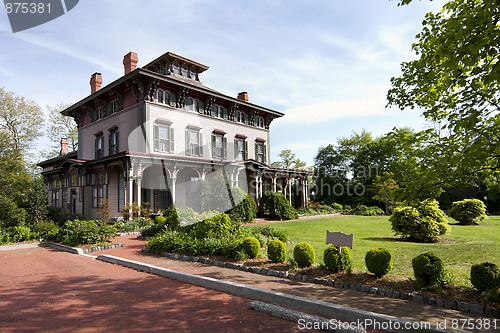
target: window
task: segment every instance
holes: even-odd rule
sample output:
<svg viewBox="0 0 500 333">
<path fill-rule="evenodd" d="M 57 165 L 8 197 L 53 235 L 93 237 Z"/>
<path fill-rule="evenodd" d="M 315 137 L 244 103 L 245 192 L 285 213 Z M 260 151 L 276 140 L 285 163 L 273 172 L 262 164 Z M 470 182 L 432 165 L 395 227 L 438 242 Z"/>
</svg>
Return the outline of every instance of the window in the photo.
<svg viewBox="0 0 500 333">
<path fill-rule="evenodd" d="M 236 137 L 235 139 L 234 146 L 235 160 L 245 160 L 249 157 L 247 157 L 248 145 L 245 139 L 245 138 L 240 137 Z"/>
<path fill-rule="evenodd" d="M 187 97 L 185 108 L 188 110 L 193 110 L 194 108 L 194 102 L 193 98 L 189 97 L 188 99 Z"/>
<path fill-rule="evenodd" d="M 180 71 L 180 67 L 178 63 L 173 63 L 172 68 L 174 74 L 180 75 L 181 73 Z"/>
<path fill-rule="evenodd" d="M 57 189 L 56 191 L 52 191 L 52 199 L 51 201 L 52 207 L 59 207 L 60 201 L 60 193 Z"/>
<path fill-rule="evenodd" d="M 195 99 L 194 102 L 194 111 L 199 112 L 200 110 L 200 104 L 199 100 Z"/>
<path fill-rule="evenodd" d="M 225 138 L 223 134 L 219 133 L 215 133 L 213 134 L 212 135 L 212 158 L 217 159 L 227 159 L 227 138 Z"/>
<path fill-rule="evenodd" d="M 157 101 L 158 103 L 170 105 L 170 92 L 166 90 L 158 89 L 156 95 Z"/>
<path fill-rule="evenodd" d="M 261 163 L 266 163 L 266 146 L 264 142 L 262 141 L 256 141 L 255 144 L 255 160 Z"/>
<path fill-rule="evenodd" d="M 108 114 L 112 114 L 118 112 L 118 102 L 116 100 L 112 100 L 108 105 Z"/>
<path fill-rule="evenodd" d="M 92 207 L 95 208 L 102 207 L 103 202 L 104 190 L 103 186 L 99 185 L 97 185 L 92 187 Z"/>
<path fill-rule="evenodd" d="M 101 132 L 97 134 L 96 133 L 95 144 L 95 156 L 96 160 L 98 158 L 104 157 L 104 137 L 102 132 Z"/>
<path fill-rule="evenodd" d="M 117 129 L 113 129 L 115 130 L 111 130 L 109 136 L 109 155 L 117 154 L 119 151 L 119 133 Z"/>
<path fill-rule="evenodd" d="M 256 116 L 256 121 L 255 126 L 262 128 L 264 128 L 264 118 L 261 116 Z"/>
<path fill-rule="evenodd" d="M 225 116 L 225 108 L 223 106 L 215 105 L 212 108 L 212 115 L 215 117 L 220 118 L 224 118 Z"/>
<path fill-rule="evenodd" d="M 164 95 L 163 90 L 159 89 L 157 91 L 157 102 L 160 103 L 164 103 Z"/>
<path fill-rule="evenodd" d="M 181 72 L 182 70 L 182 76 L 187 77 L 189 77 L 189 71 L 187 67 L 186 66 L 182 66 Z"/>
<path fill-rule="evenodd" d="M 174 129 L 170 125 L 172 124 L 169 122 L 165 122 L 157 121 L 153 124 L 154 136 L 154 151 L 158 152 L 162 152 L 173 153 L 174 151 Z"/>
<path fill-rule="evenodd" d="M 78 185 L 78 176 L 76 175 L 72 175 L 71 178 L 71 187 L 77 187 Z"/>
<path fill-rule="evenodd" d="M 247 122 L 246 119 L 246 115 L 245 113 L 241 111 L 237 111 L 235 114 L 235 121 L 241 123 L 245 124 Z"/>
<path fill-rule="evenodd" d="M 203 156 L 203 141 L 202 134 L 200 130 L 201 129 L 193 128 L 189 128 L 189 126 L 186 130 L 186 155 L 199 156 Z"/>
</svg>

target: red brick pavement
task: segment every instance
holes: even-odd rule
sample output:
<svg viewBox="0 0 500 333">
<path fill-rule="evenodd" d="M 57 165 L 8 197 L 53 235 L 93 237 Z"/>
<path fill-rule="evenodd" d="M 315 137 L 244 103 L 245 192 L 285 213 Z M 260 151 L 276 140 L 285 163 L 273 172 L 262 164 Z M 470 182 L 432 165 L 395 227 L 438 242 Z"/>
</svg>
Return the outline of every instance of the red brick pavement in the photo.
<svg viewBox="0 0 500 333">
<path fill-rule="evenodd" d="M 297 324 L 249 309 L 249 300 L 163 278 L 98 261 L 88 257 L 74 255 L 43 248 L 33 248 L 0 252 L 0 333 L 23 332 L 205 332 L 299 332 Z M 140 245 L 130 244 L 129 250 L 137 249 Z"/>
</svg>

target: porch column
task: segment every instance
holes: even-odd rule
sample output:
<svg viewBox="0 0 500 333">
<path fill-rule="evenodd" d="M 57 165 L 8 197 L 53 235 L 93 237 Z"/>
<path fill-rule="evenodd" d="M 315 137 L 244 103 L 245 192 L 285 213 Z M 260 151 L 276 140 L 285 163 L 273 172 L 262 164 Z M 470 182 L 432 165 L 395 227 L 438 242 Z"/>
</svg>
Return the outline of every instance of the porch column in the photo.
<svg viewBox="0 0 500 333">
<path fill-rule="evenodd" d="M 263 179 L 261 174 L 259 177 L 259 186 L 260 198 L 264 197 L 263 196 Z"/>
<path fill-rule="evenodd" d="M 132 211 L 133 201 L 133 186 L 134 178 L 133 176 L 129 176 L 128 193 L 129 214 L 129 217 L 132 218 L 133 210 Z"/>
<path fill-rule="evenodd" d="M 256 202 L 258 203 L 260 198 L 259 195 L 259 178 L 258 174 L 255 174 L 255 192 Z"/>
<path fill-rule="evenodd" d="M 272 186 L 272 190 L 275 194 L 277 191 L 277 176 L 271 176 Z"/>
<path fill-rule="evenodd" d="M 142 181 L 142 177 L 138 177 L 136 179 L 138 180 L 136 181 L 137 187 L 137 197 L 138 213 L 139 217 L 141 214 L 141 209 L 142 201 L 141 203 L 142 196 L 141 185 Z"/>
<path fill-rule="evenodd" d="M 302 186 L 302 204 L 303 208 L 306 208 L 307 206 L 307 180 L 306 178 L 302 178 L 301 180 Z"/>
<path fill-rule="evenodd" d="M 293 178 L 289 178 L 288 181 L 288 194 L 290 205 L 292 205 L 292 182 Z"/>
<path fill-rule="evenodd" d="M 171 190 L 172 200 L 173 205 L 175 206 L 176 200 L 176 176 L 171 178 L 172 182 Z"/>
</svg>

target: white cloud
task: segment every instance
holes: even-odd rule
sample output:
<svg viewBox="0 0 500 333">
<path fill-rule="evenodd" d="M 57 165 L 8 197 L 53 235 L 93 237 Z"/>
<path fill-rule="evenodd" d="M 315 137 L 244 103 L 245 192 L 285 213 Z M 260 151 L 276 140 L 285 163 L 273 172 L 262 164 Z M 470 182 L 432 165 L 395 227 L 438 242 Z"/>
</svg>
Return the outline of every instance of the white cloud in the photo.
<svg viewBox="0 0 500 333">
<path fill-rule="evenodd" d="M 339 99 L 310 104 L 306 104 L 296 107 L 290 108 L 284 111 L 285 116 L 278 121 L 282 122 L 304 124 L 308 125 L 325 122 L 341 118 L 381 115 L 388 114 L 390 111 L 385 108 L 386 103 L 385 94 L 387 91 L 387 86 L 377 86 L 373 87 L 360 87 L 361 93 L 355 97 L 347 99 Z"/>
</svg>

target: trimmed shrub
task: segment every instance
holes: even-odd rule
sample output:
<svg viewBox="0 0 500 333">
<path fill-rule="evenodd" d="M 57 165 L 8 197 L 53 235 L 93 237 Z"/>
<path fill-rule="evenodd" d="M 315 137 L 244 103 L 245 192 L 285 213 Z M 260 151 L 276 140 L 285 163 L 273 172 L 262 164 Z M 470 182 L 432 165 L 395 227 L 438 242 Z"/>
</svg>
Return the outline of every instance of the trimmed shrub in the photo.
<svg viewBox="0 0 500 333">
<path fill-rule="evenodd" d="M 35 226 L 35 230 L 37 233 L 39 238 L 43 240 L 55 240 L 57 237 L 57 233 L 58 235 L 59 227 L 53 222 L 49 221 L 45 221 L 40 223 Z"/>
<path fill-rule="evenodd" d="M 262 198 L 265 208 L 268 212 L 269 219 L 289 220 L 298 218 L 298 213 L 295 208 L 291 206 L 289 200 L 281 193 L 267 191 Z"/>
<path fill-rule="evenodd" d="M 451 209 L 449 212 L 449 216 L 456 220 L 463 225 L 470 225 L 479 224 L 486 216 L 486 209 L 485 205 L 481 200 L 477 199 L 463 199 L 465 200 L 453 202 Z"/>
<path fill-rule="evenodd" d="M 368 271 L 378 276 L 382 276 L 387 274 L 391 271 L 393 266 L 393 262 L 392 257 L 389 251 L 383 248 L 374 248 L 366 253 L 365 258 L 365 263 Z"/>
<path fill-rule="evenodd" d="M 341 271 L 350 270 L 352 263 L 351 252 L 349 247 L 342 247 L 342 251 L 339 255 L 339 247 L 334 245 L 329 245 L 324 251 L 324 263 L 327 269 L 334 271 Z"/>
<path fill-rule="evenodd" d="M 332 204 L 331 205 L 332 209 L 336 212 L 342 212 L 343 208 L 344 207 L 340 204 L 338 203 L 334 203 Z"/>
<path fill-rule="evenodd" d="M 274 263 L 278 263 L 285 262 L 286 260 L 287 255 L 287 251 L 285 243 L 284 243 L 278 239 L 273 239 L 268 245 L 267 254 L 269 259 Z"/>
<path fill-rule="evenodd" d="M 277 230 L 273 229 L 270 234 L 270 237 L 278 239 L 283 242 L 286 243 L 289 239 L 288 235 L 283 231 L 281 230 Z"/>
<path fill-rule="evenodd" d="M 415 278 L 421 285 L 426 286 L 440 285 L 443 284 L 443 279 L 445 274 L 444 267 L 442 260 L 431 252 L 427 252 L 416 257 L 412 259 L 412 265 L 414 273 Z"/>
<path fill-rule="evenodd" d="M 154 223 L 159 225 L 163 225 L 165 224 L 167 219 L 164 216 L 160 215 L 161 216 L 157 216 L 154 220 Z"/>
<path fill-rule="evenodd" d="M 170 206 L 170 207 L 166 209 L 163 213 L 163 214 L 166 219 L 165 223 L 163 224 L 170 230 L 177 230 L 180 226 L 180 221 L 177 209 L 173 206 Z"/>
<path fill-rule="evenodd" d="M 251 260 L 252 259 L 256 258 L 259 254 L 260 250 L 260 242 L 255 237 L 251 236 L 246 238 L 245 239 L 242 244 L 242 248 Z"/>
<path fill-rule="evenodd" d="M 485 262 L 486 263 L 475 264 L 471 266 L 470 280 L 472 284 L 479 292 L 483 292 L 491 290 L 500 287 L 500 269 L 496 264 Z"/>
<path fill-rule="evenodd" d="M 392 226 L 392 229 L 396 235 L 401 235 L 404 239 L 421 242 L 433 242 L 438 241 L 439 237 L 449 232 L 449 226 L 444 212 L 440 209 L 436 200 L 427 199 L 412 207 L 411 206 L 395 208 L 393 213 L 389 220 Z"/>
<path fill-rule="evenodd" d="M 294 259 L 300 268 L 301 267 L 308 267 L 312 265 L 315 261 L 316 259 L 316 255 L 313 247 L 309 244 L 305 242 L 299 242 L 294 248 L 293 253 Z"/>
<path fill-rule="evenodd" d="M 215 237 L 215 238 L 219 237 L 220 238 L 225 236 L 231 233 L 236 229 L 238 225 L 232 221 L 228 214 L 222 213 L 212 217 L 202 220 L 202 221 L 188 227 L 187 228 L 189 231 L 190 235 L 196 238 Z"/>
<path fill-rule="evenodd" d="M 257 206 L 255 202 L 252 197 L 240 188 L 236 187 L 232 189 L 234 196 L 236 202 L 237 199 L 237 204 L 231 211 L 231 218 L 235 221 L 241 223 L 250 223 L 254 221 L 256 217 L 257 213 Z M 238 198 L 242 197 L 242 199 Z"/>
</svg>

